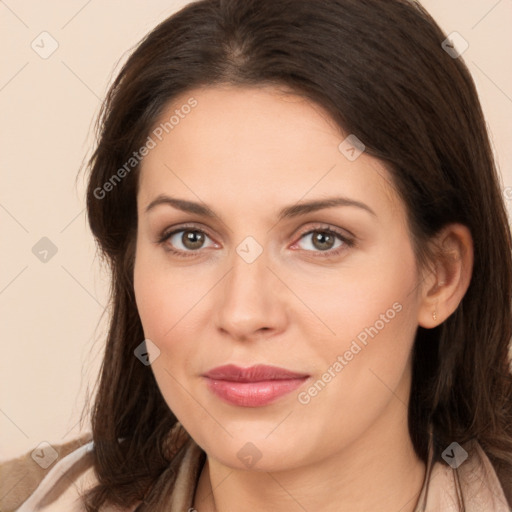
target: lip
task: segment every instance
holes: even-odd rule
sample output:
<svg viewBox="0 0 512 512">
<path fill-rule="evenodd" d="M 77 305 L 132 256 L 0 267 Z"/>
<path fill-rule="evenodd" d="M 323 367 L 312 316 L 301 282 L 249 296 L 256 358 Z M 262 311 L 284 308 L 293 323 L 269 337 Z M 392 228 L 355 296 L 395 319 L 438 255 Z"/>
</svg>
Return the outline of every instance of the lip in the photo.
<svg viewBox="0 0 512 512">
<path fill-rule="evenodd" d="M 228 364 L 210 370 L 204 374 L 209 390 L 227 403 L 234 405 L 246 407 L 260 407 L 274 402 L 279 398 L 291 392 L 301 385 L 308 379 L 309 375 L 274 366 L 258 365 L 247 368 L 243 368 L 232 364 Z"/>
</svg>

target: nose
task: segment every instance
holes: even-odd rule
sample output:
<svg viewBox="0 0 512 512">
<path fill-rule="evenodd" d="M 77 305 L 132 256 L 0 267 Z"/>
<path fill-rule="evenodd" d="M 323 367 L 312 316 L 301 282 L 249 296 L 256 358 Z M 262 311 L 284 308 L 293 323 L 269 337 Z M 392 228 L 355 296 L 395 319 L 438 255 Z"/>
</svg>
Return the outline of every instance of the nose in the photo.
<svg viewBox="0 0 512 512">
<path fill-rule="evenodd" d="M 270 337 L 286 329 L 287 313 L 285 288 L 270 268 L 271 264 L 268 260 L 266 251 L 264 251 L 255 261 L 249 263 L 234 251 L 231 268 L 218 288 L 215 307 L 215 321 L 217 329 L 237 340 L 247 340 L 259 337 Z"/>
</svg>

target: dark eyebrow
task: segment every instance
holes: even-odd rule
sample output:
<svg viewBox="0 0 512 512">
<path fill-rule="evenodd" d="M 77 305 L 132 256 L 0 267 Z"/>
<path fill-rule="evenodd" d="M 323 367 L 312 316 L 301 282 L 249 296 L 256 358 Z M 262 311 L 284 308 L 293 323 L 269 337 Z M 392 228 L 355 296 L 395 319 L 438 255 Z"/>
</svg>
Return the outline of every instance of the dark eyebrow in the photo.
<svg viewBox="0 0 512 512">
<path fill-rule="evenodd" d="M 169 205 L 185 212 L 193 213 L 201 216 L 213 218 L 217 216 L 215 214 L 210 208 L 203 204 L 191 201 L 174 198 L 164 195 L 160 195 L 147 206 L 145 211 L 148 212 L 156 207 L 160 205 Z"/>
<path fill-rule="evenodd" d="M 283 208 L 278 215 L 279 220 L 295 217 L 323 209 L 341 206 L 350 206 L 362 209 L 374 216 L 378 215 L 368 206 L 364 203 L 343 197 L 332 197 L 330 198 L 299 203 Z M 164 195 L 160 195 L 147 206 L 145 211 L 147 212 L 159 205 L 167 205 L 172 206 L 182 211 L 210 218 L 214 218 L 218 216 L 206 205 L 196 202 L 171 197 Z"/>
<path fill-rule="evenodd" d="M 314 200 L 306 202 L 298 203 L 294 205 L 283 208 L 280 212 L 278 218 L 281 220 L 287 218 L 291 218 L 319 210 L 341 206 L 350 206 L 362 209 L 374 216 L 377 216 L 375 212 L 368 206 L 364 203 L 344 197 L 332 197 L 320 200 Z"/>
</svg>

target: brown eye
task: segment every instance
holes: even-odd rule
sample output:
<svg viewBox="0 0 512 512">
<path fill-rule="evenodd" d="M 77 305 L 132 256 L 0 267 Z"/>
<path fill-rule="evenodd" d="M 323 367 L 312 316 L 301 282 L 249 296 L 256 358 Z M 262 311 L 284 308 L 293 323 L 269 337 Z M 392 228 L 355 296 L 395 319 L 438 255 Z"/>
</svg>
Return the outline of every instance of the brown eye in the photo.
<svg viewBox="0 0 512 512">
<path fill-rule="evenodd" d="M 320 250 L 328 250 L 332 248 L 336 240 L 335 236 L 326 232 L 320 231 L 313 232 L 312 242 L 315 247 Z"/>
<path fill-rule="evenodd" d="M 335 250 L 345 245 L 350 245 L 348 240 L 340 234 L 328 229 L 315 229 L 317 230 L 312 230 L 302 235 L 300 241 L 303 245 L 302 248 L 310 252 L 325 252 L 329 251 L 336 252 Z M 304 243 L 304 241 L 308 241 L 309 238 L 309 243 Z M 335 244 L 338 239 L 338 245 Z"/>
<path fill-rule="evenodd" d="M 181 239 L 182 244 L 188 249 L 193 250 L 200 249 L 205 240 L 205 234 L 199 231 L 195 230 L 187 230 L 183 232 Z"/>
<path fill-rule="evenodd" d="M 164 246 L 165 249 L 177 255 L 184 256 L 193 256 L 201 252 L 201 249 L 208 247 L 215 247 L 216 245 L 206 233 L 200 229 L 194 228 L 187 228 L 182 226 L 181 229 L 176 229 L 170 232 L 165 233 L 159 238 L 158 243 Z M 208 238 L 210 241 L 210 245 L 205 245 Z"/>
<path fill-rule="evenodd" d="M 293 244 L 292 249 L 300 249 L 309 256 L 321 258 L 331 258 L 344 256 L 349 250 L 356 247 L 356 239 L 354 235 L 350 236 L 340 229 L 327 226 L 319 225 L 307 231 L 303 232 L 298 241 Z"/>
</svg>

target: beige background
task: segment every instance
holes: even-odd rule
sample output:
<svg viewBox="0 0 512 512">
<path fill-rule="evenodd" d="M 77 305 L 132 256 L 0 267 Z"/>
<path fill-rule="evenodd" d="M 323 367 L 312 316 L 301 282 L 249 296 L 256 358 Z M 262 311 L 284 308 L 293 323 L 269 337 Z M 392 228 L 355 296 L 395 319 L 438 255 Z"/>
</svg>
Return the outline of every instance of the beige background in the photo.
<svg viewBox="0 0 512 512">
<path fill-rule="evenodd" d="M 3 114 L 0 135 L 2 143 L 1 160 L 0 218 L 2 237 L 0 292 L 2 355 L 0 362 L 0 459 L 6 459 L 36 447 L 41 442 L 59 443 L 80 434 L 78 423 L 87 387 L 95 382 L 101 355 L 106 323 L 100 319 L 107 297 L 107 275 L 100 267 L 85 219 L 83 175 L 75 182 L 83 158 L 90 152 L 92 137 L 92 124 L 108 85 L 129 49 L 155 25 L 188 1 L 73 1 L 55 0 L 46 2 L 8 0 L 0 3 L 0 38 L 1 43 L 0 106 Z M 464 56 L 477 83 L 503 177 L 503 188 L 508 207 L 512 211 L 512 181 L 512 58 L 512 0 L 424 0 L 424 4 L 447 33 L 458 31 L 471 45 Z M 31 250 L 42 237 L 49 238 L 58 251 L 43 263 Z M 58 44 L 57 50 L 45 60 L 32 48 L 32 43 L 41 52 L 51 49 L 51 36 L 38 36 L 46 30 Z"/>
</svg>

